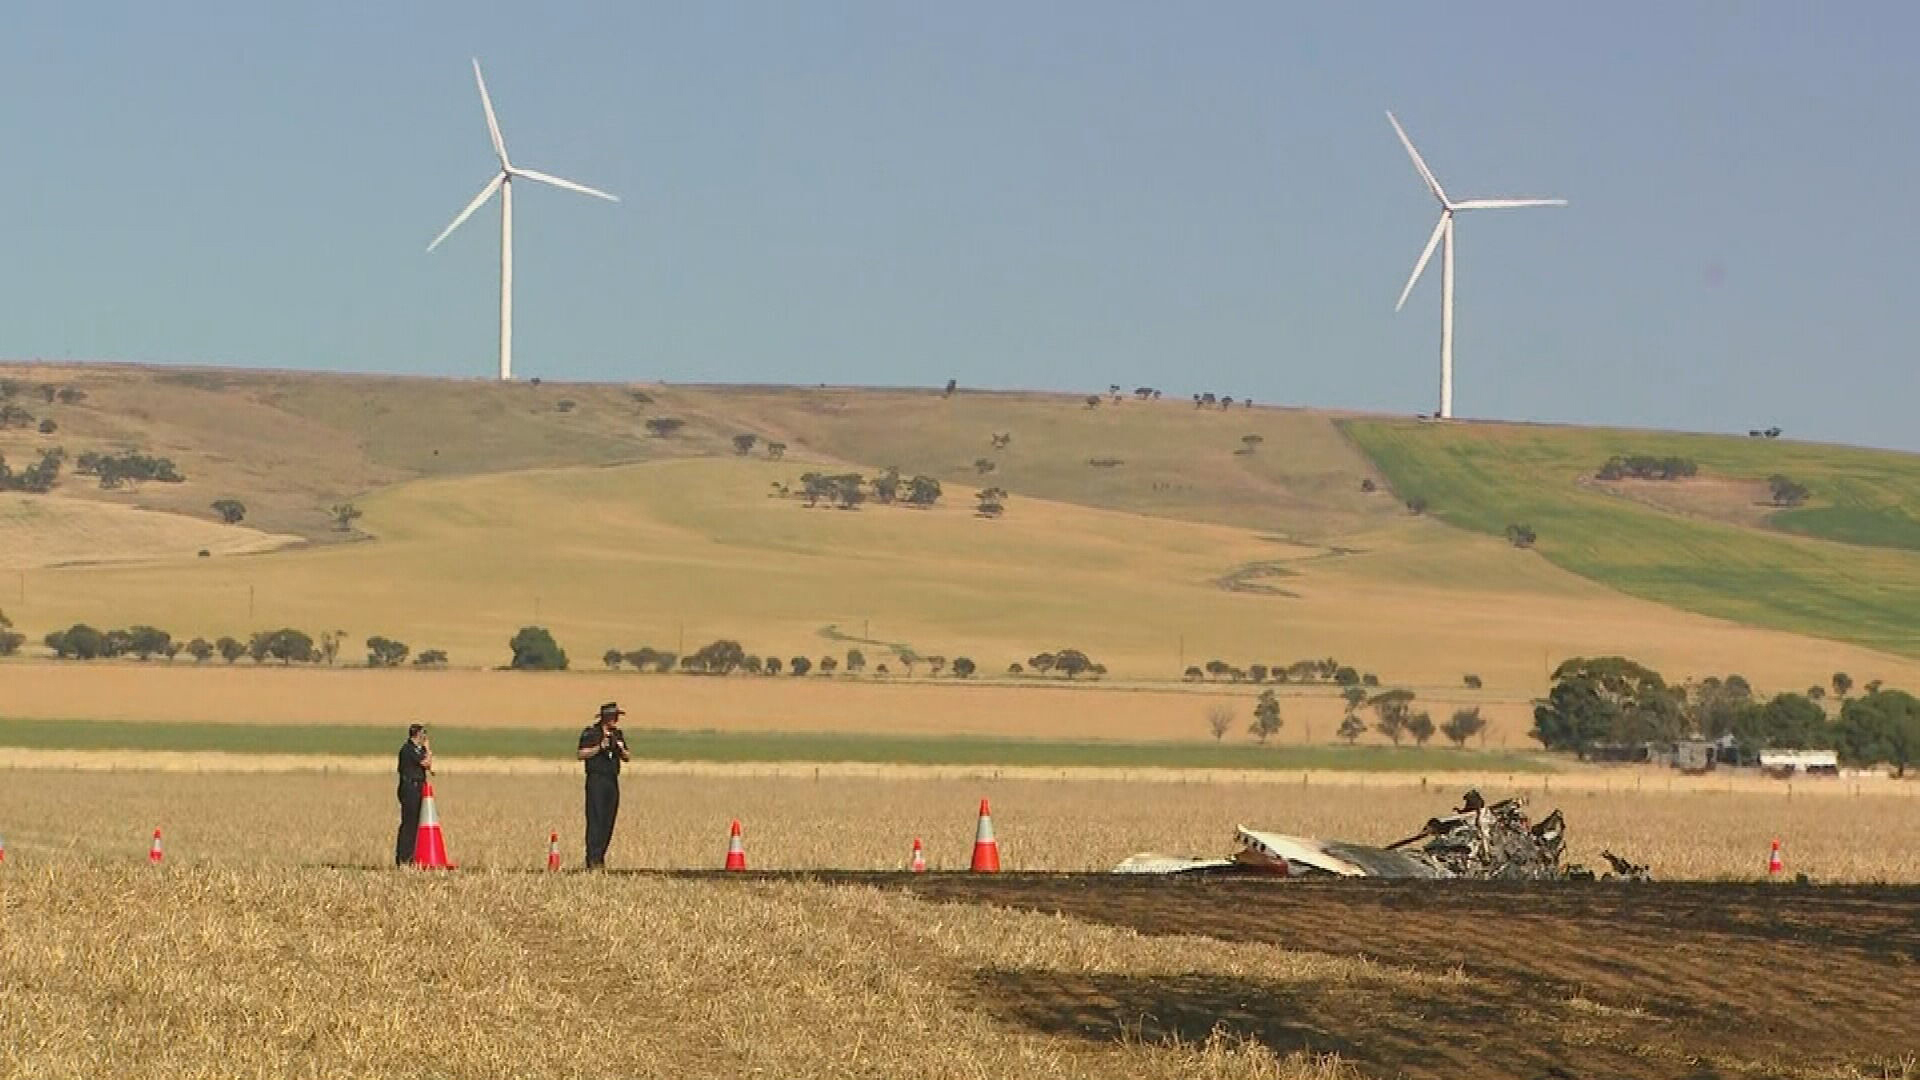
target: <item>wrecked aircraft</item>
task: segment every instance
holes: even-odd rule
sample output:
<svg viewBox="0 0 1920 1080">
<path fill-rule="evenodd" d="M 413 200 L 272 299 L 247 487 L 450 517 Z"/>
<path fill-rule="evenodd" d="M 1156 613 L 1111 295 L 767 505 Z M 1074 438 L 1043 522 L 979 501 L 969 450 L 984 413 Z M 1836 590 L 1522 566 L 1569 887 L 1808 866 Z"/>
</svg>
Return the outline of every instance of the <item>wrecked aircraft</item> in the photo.
<svg viewBox="0 0 1920 1080">
<path fill-rule="evenodd" d="M 1488 804 L 1478 791 L 1469 790 L 1452 815 L 1431 819 L 1415 834 L 1385 847 L 1330 841 L 1239 827 L 1235 830 L 1239 849 L 1231 858 L 1215 859 L 1147 854 L 1131 856 L 1113 869 L 1118 874 L 1173 874 L 1250 872 L 1290 877 L 1334 877 L 1391 879 L 1594 880 L 1593 871 L 1565 862 L 1565 821 L 1557 809 L 1537 824 L 1530 822 L 1517 797 Z M 1605 851 L 1611 870 L 1603 877 L 1648 881 L 1648 869 Z"/>
</svg>

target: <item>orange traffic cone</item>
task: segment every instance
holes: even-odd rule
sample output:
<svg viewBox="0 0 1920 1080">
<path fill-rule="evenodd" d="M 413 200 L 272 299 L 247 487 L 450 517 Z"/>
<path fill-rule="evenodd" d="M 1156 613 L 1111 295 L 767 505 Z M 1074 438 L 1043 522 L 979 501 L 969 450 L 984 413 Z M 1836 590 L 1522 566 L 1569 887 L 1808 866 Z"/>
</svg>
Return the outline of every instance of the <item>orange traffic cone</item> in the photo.
<svg viewBox="0 0 1920 1080">
<path fill-rule="evenodd" d="M 1774 839 L 1771 843 L 1770 852 L 1767 867 L 1767 872 L 1770 877 L 1781 873 L 1783 869 L 1783 863 L 1780 851 L 1782 845 L 1778 839 Z"/>
<path fill-rule="evenodd" d="M 153 832 L 148 857 L 150 864 L 160 864 L 163 859 L 163 854 L 161 830 L 157 827 Z"/>
<path fill-rule="evenodd" d="M 1000 869 L 999 851 L 991 820 L 988 800 L 983 798 L 980 805 L 976 836 L 971 865 L 972 873 L 997 873 Z"/>
<path fill-rule="evenodd" d="M 453 869 L 448 860 L 442 829 L 437 813 L 432 786 L 429 781 L 423 784 L 419 823 L 417 832 L 413 863 L 417 867 L 429 869 Z"/>
<path fill-rule="evenodd" d="M 558 872 L 561 868 L 561 857 L 559 848 L 557 831 L 550 831 L 550 836 L 547 856 L 546 869 L 550 872 Z"/>
<path fill-rule="evenodd" d="M 745 871 L 747 867 L 740 822 L 736 819 L 732 821 L 729 844 L 723 868 L 727 871 Z"/>
<path fill-rule="evenodd" d="M 927 867 L 921 839 L 917 837 L 913 840 L 910 864 L 910 873 L 926 873 Z"/>
</svg>

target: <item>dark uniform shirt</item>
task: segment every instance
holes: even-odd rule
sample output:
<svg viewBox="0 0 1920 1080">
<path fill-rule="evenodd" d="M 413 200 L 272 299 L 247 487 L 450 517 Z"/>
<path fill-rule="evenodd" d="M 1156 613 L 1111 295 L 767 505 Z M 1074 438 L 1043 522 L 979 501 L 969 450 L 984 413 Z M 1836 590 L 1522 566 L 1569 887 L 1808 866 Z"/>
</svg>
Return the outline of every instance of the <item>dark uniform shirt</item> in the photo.
<svg viewBox="0 0 1920 1080">
<path fill-rule="evenodd" d="M 622 735 L 615 734 L 609 737 L 601 750 L 585 760 L 585 770 L 588 775 L 618 776 L 621 768 L 621 761 L 616 748 L 624 742 Z M 584 728 L 580 736 L 579 749 L 585 750 L 601 743 L 602 729 L 597 723 Z"/>
<path fill-rule="evenodd" d="M 424 762 L 427 754 L 427 750 L 409 739 L 401 745 L 398 755 L 398 769 L 399 779 L 404 782 L 422 783 L 426 780 L 427 772 Z"/>
</svg>

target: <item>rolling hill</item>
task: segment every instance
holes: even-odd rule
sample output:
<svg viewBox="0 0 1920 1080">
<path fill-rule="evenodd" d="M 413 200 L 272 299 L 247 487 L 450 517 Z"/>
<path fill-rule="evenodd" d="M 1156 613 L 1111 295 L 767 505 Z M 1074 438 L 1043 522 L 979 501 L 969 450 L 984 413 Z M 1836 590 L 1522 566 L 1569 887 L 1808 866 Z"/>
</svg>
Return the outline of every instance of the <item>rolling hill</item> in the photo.
<svg viewBox="0 0 1920 1080">
<path fill-rule="evenodd" d="M 187 481 L 105 492 L 80 475 L 23 504 L 121 512 L 65 534 L 0 514 L 0 550 L 37 552 L 5 608 L 32 636 L 71 622 L 159 624 L 181 636 L 235 634 L 281 625 L 387 635 L 452 652 L 456 665 L 497 665 L 516 626 L 550 625 L 581 666 L 608 648 L 689 648 L 721 636 L 777 656 L 845 649 L 847 638 L 976 660 L 990 674 L 1045 648 L 1083 647 L 1122 680 L 1177 680 L 1184 666 L 1217 658 L 1242 666 L 1332 655 L 1396 682 L 1446 688 L 1471 671 L 1517 695 L 1535 691 L 1560 656 L 1627 651 L 1675 674 L 1742 671 L 1766 687 L 1804 686 L 1839 668 L 1895 680 L 1920 672 L 1908 587 L 1920 588 L 1920 560 L 1905 532 L 1920 470 L 1908 455 L 1741 439 L 1498 425 L 1424 425 L 1287 408 L 1197 409 L 1191 401 L 1087 400 L 1069 395 L 822 388 L 543 384 L 272 372 L 41 366 L 0 369 L 34 416 L 57 420 L 51 436 L 23 426 L 0 432 L 0 451 L 17 464 L 41 446 L 167 454 Z M 886 464 L 939 477 L 947 496 L 930 512 L 895 506 L 811 510 L 773 490 L 810 470 L 874 472 Z M 1610 453 L 1687 453 L 1702 464 L 1700 485 L 1653 492 L 1599 489 L 1585 479 Z M 199 557 L 143 537 L 131 523 L 161 518 L 244 538 Z M 1752 506 L 1743 487 L 1785 470 L 1815 490 L 1811 506 L 1783 514 Z M 247 502 L 253 534 L 213 523 L 208 503 L 227 496 Z M 971 490 L 992 484 L 1012 493 L 1004 519 L 975 517 Z M 352 500 L 366 513 L 352 532 L 332 528 L 326 507 Z M 1537 550 L 1518 550 L 1498 537 L 1515 520 L 1539 530 Z M 296 549 L 234 557 L 273 533 L 306 538 Z M 47 385 L 80 388 L 79 400 L 44 402 Z M 128 556 L 148 555 L 136 564 L 52 567 Z M 680 426 L 664 438 L 646 423 L 666 416 Z M 1408 514 L 1403 500 L 1425 497 L 1429 514 Z"/>
</svg>

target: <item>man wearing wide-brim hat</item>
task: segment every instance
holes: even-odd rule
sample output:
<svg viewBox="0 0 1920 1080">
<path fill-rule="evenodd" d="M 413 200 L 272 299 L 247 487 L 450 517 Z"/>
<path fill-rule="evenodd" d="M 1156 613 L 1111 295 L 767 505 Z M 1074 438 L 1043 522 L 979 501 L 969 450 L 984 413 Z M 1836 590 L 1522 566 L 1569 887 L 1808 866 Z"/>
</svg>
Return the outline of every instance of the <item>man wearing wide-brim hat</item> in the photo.
<svg viewBox="0 0 1920 1080">
<path fill-rule="evenodd" d="M 620 798 L 618 780 L 621 764 L 632 757 L 619 726 L 620 717 L 625 714 L 614 701 L 599 706 L 595 722 L 580 733 L 578 756 L 585 765 L 585 865 L 590 869 L 603 867 L 617 816 Z"/>
</svg>

